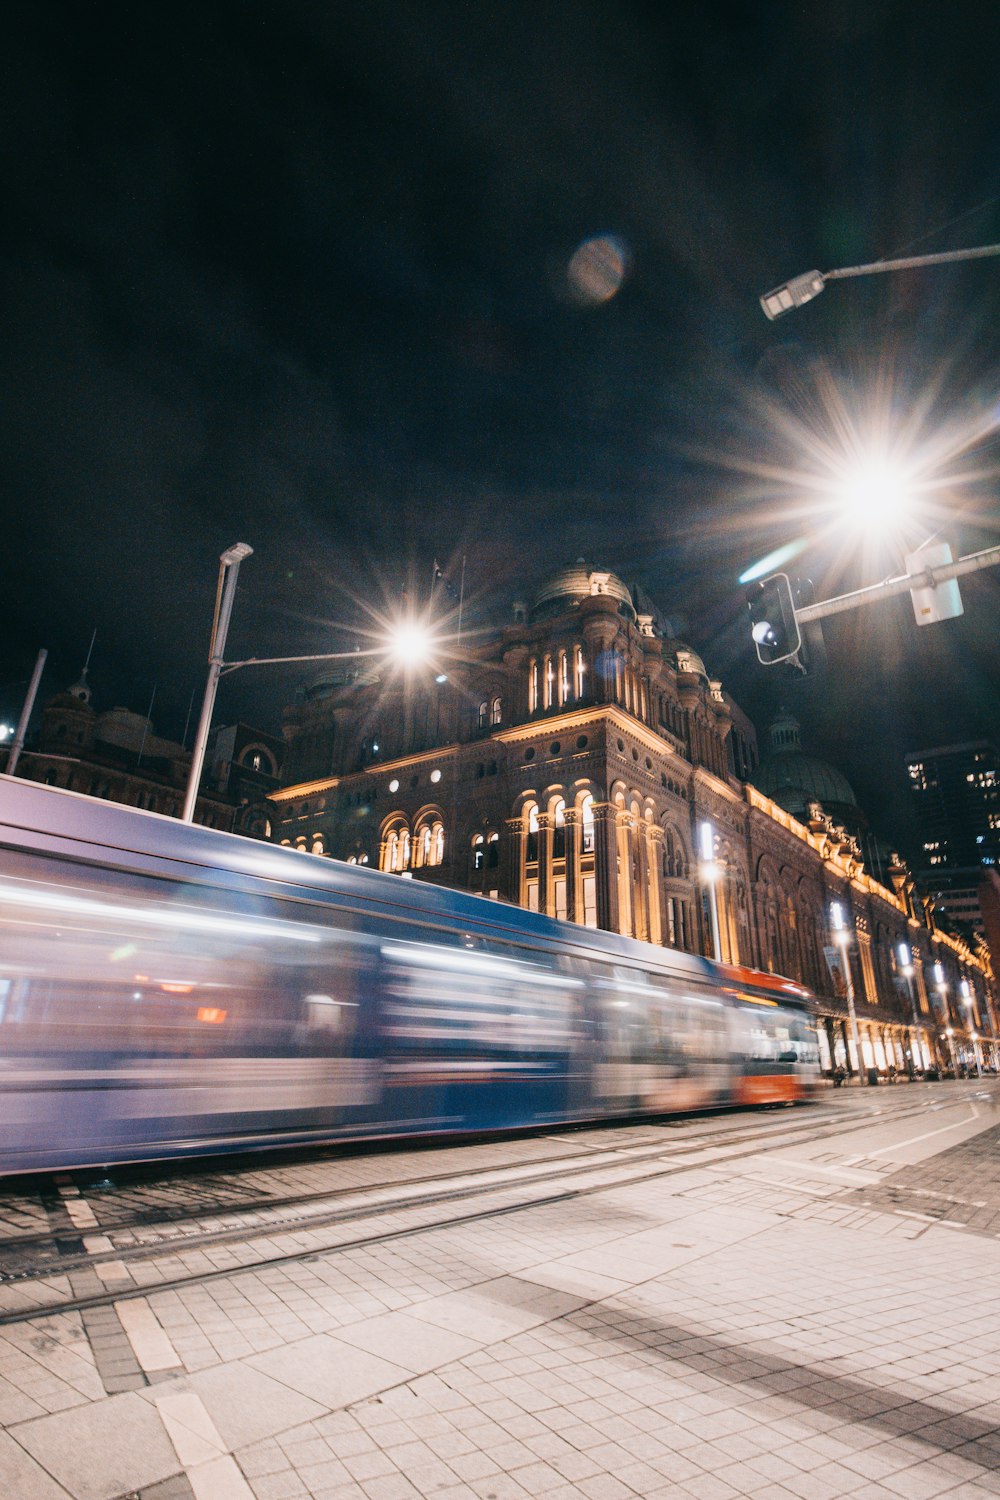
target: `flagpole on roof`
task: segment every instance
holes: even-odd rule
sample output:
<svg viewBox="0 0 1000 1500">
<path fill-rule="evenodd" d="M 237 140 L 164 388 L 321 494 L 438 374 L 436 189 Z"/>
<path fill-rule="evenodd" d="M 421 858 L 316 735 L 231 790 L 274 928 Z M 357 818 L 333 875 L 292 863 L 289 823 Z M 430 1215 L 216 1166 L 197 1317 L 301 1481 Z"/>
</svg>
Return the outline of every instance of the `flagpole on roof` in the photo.
<svg viewBox="0 0 1000 1500">
<path fill-rule="evenodd" d="M 462 616 L 464 597 L 464 589 L 466 562 L 466 557 L 463 553 L 462 561 L 457 628 L 457 638 L 456 645 L 460 645 L 461 640 L 462 620 Z"/>
</svg>

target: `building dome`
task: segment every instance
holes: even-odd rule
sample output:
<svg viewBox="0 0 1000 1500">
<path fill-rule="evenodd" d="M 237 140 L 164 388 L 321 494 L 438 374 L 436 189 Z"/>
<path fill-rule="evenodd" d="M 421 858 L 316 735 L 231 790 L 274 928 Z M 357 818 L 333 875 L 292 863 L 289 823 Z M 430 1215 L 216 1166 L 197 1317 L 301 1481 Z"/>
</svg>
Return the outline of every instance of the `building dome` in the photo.
<svg viewBox="0 0 1000 1500">
<path fill-rule="evenodd" d="M 351 658 L 345 661 L 329 665 L 309 679 L 299 690 L 299 696 L 306 700 L 323 698 L 349 687 L 374 685 L 380 681 L 381 670 L 376 660 L 359 654 L 356 660 Z"/>
<path fill-rule="evenodd" d="M 590 566 L 583 558 L 578 558 L 574 564 L 561 570 L 550 577 L 537 592 L 532 605 L 531 616 L 533 620 L 557 613 L 591 595 L 606 595 L 618 601 L 619 612 L 630 619 L 635 620 L 635 611 L 630 590 L 624 582 L 611 572 Z"/>
<path fill-rule="evenodd" d="M 672 639 L 664 645 L 664 655 L 678 673 L 694 673 L 707 684 L 709 679 L 706 667 L 700 655 L 684 642 L 676 639 Z"/>
<path fill-rule="evenodd" d="M 863 829 L 866 821 L 847 778 L 828 762 L 805 753 L 801 750 L 799 721 L 782 708 L 769 728 L 771 748 L 752 777 L 753 786 L 800 821 L 809 821 L 809 803 L 819 802 L 826 813 L 855 833 Z"/>
</svg>

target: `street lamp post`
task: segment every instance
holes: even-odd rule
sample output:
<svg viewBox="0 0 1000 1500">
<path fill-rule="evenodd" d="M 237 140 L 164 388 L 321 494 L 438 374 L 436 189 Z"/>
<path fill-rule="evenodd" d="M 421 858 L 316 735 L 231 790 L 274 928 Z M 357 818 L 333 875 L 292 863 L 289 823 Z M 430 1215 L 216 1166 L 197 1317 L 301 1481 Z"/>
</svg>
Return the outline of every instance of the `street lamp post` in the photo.
<svg viewBox="0 0 1000 1500">
<path fill-rule="evenodd" d="M 223 656 L 233 605 L 239 567 L 242 560 L 251 555 L 253 550 L 247 543 L 236 543 L 221 554 L 219 575 L 209 654 L 209 670 L 199 723 L 194 745 L 184 805 L 181 816 L 184 822 L 192 822 L 198 793 L 219 678 L 224 664 Z"/>
<path fill-rule="evenodd" d="M 934 979 L 939 995 L 943 1018 L 947 1022 L 949 1018 L 947 995 L 948 986 L 944 976 L 944 970 L 941 961 L 936 961 L 933 966 Z M 953 1029 L 951 1025 L 946 1024 L 945 1028 L 951 1067 L 956 1080 L 959 1075 Z"/>
<path fill-rule="evenodd" d="M 699 833 L 702 878 L 708 885 L 713 956 L 716 962 L 721 962 L 721 945 L 717 889 L 719 869 L 715 856 L 715 835 L 713 825 L 707 821 L 700 824 Z"/>
<path fill-rule="evenodd" d="M 200 783 L 219 679 L 234 671 L 253 666 L 357 659 L 359 655 L 389 655 L 409 669 L 429 660 L 434 643 L 426 626 L 414 620 L 400 621 L 382 645 L 364 652 L 354 651 L 246 659 L 228 662 L 224 660 L 225 644 L 232 612 L 239 564 L 254 551 L 248 544 L 238 542 L 221 554 L 219 575 L 210 646 L 208 678 L 192 758 L 182 816 L 183 821 L 192 822 Z M 438 681 L 447 680 L 442 674 Z"/>
<path fill-rule="evenodd" d="M 38 688 L 47 657 L 47 648 L 39 651 L 28 690 L 5 767 L 6 774 L 13 776 L 25 741 L 28 726 Z"/>
<path fill-rule="evenodd" d="M 888 259 L 857 266 L 838 268 L 824 272 L 814 270 L 795 277 L 760 297 L 760 303 L 765 314 L 771 321 L 810 301 L 822 292 L 829 281 L 918 268 L 1000 255 L 1000 244 L 989 245 L 903 258 Z"/>
<path fill-rule="evenodd" d="M 900 970 L 906 979 L 911 1008 L 913 1031 L 909 1052 L 908 1067 L 911 1083 L 915 1078 L 915 1073 L 913 1057 L 913 1050 L 916 1046 L 919 1033 L 919 1027 L 914 980 L 914 968 L 910 946 L 904 940 L 897 945 L 897 954 Z"/>
<path fill-rule="evenodd" d="M 966 1008 L 972 1048 L 978 1077 L 982 1078 L 982 1071 L 978 1039 L 974 1028 L 973 1017 L 974 997 L 971 991 L 971 987 L 967 978 L 963 977 L 960 982 L 960 993 L 963 1004 Z"/>
<path fill-rule="evenodd" d="M 842 902 L 833 901 L 830 908 L 832 929 L 834 940 L 841 949 L 844 977 L 850 1022 L 856 1054 L 859 1086 L 862 1082 L 863 1060 L 860 1035 L 855 1006 L 855 997 L 848 952 L 850 936 L 846 922 Z"/>
</svg>

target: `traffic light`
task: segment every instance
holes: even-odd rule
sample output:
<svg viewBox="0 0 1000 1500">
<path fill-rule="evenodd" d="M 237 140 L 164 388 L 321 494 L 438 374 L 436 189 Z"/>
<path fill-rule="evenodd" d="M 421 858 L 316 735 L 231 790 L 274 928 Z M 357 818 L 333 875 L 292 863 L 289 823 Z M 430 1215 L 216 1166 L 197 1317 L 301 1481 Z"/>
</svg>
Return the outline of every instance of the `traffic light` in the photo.
<svg viewBox="0 0 1000 1500">
<path fill-rule="evenodd" d="M 782 572 L 756 583 L 748 592 L 747 597 L 751 621 L 751 632 L 760 662 L 765 665 L 773 665 L 796 657 L 802 645 L 788 576 Z"/>
</svg>

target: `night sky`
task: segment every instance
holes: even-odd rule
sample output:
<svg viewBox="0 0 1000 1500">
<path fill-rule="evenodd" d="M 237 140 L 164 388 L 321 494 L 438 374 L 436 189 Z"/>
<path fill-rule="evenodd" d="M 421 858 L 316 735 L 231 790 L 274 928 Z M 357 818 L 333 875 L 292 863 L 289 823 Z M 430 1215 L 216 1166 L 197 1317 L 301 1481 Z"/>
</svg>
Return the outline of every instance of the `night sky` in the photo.
<svg viewBox="0 0 1000 1500">
<path fill-rule="evenodd" d="M 434 3 L 50 3 L 31 0 L 5 8 L 0 63 L 3 576 L 0 716 L 15 719 L 38 648 L 50 649 L 42 697 L 75 681 L 97 630 L 89 674 L 98 708 L 125 703 L 177 738 L 201 692 L 220 550 L 246 540 L 229 657 L 350 649 L 370 618 L 426 596 L 435 559 L 457 580 L 464 556 L 467 624 L 491 617 L 578 555 L 643 584 L 764 731 L 779 702 L 803 719 L 805 747 L 838 763 L 887 839 L 906 838 L 902 750 L 1000 734 L 999 569 L 963 582 L 964 618 L 917 631 L 908 599 L 841 618 L 828 628 L 828 668 L 803 679 L 756 665 L 738 575 L 776 547 L 799 543 L 790 571 L 811 576 L 819 598 L 900 571 L 900 551 L 867 547 L 831 515 L 830 479 L 846 453 L 879 443 L 915 470 L 920 505 L 905 542 L 939 531 L 962 554 L 997 541 L 1000 261 L 841 282 L 780 323 L 767 323 L 757 297 L 796 273 L 1000 240 L 1000 11 L 980 4 L 844 4 Z M 241 716 L 274 731 L 303 674 L 271 667 L 233 675 L 220 691 L 217 723 Z"/>
</svg>

